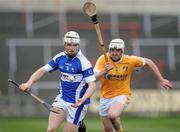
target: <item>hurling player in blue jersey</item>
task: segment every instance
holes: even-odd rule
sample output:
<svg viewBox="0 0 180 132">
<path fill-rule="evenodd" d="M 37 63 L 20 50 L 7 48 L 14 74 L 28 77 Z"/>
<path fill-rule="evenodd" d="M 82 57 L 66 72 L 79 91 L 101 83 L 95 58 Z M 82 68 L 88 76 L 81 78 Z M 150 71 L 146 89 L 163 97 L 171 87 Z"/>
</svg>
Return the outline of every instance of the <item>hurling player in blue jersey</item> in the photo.
<svg viewBox="0 0 180 132">
<path fill-rule="evenodd" d="M 55 70 L 59 70 L 60 74 L 60 84 L 58 94 L 54 101 L 55 102 L 51 105 L 59 109 L 62 112 L 59 114 L 55 114 L 57 113 L 50 112 L 49 117 L 47 132 L 55 132 L 59 126 L 63 123 L 64 119 L 66 122 L 63 129 L 63 132 L 72 132 L 77 131 L 80 121 L 82 121 L 85 116 L 87 112 L 88 106 L 90 102 L 90 97 L 93 93 L 95 89 L 95 77 L 91 63 L 89 62 L 85 56 L 81 53 L 79 42 L 80 44 L 80 38 L 78 33 L 73 31 L 70 31 L 65 34 L 64 39 L 64 45 L 65 51 L 60 53 L 56 55 L 45 65 L 33 73 L 27 82 L 20 85 L 20 89 L 23 91 L 29 90 L 34 82 L 35 82 L 41 78 L 45 73 L 55 71 Z"/>
</svg>

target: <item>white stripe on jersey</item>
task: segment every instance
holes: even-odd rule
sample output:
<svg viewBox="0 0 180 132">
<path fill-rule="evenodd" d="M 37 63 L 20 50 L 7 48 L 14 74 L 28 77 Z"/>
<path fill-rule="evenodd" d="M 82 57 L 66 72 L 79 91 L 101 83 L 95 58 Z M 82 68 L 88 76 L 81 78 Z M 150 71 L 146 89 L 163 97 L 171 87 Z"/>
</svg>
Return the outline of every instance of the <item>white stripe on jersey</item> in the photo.
<svg viewBox="0 0 180 132">
<path fill-rule="evenodd" d="M 52 70 L 53 68 L 48 64 L 47 64 L 43 66 L 44 70 L 48 72 Z"/>
<path fill-rule="evenodd" d="M 83 88 L 84 84 L 85 86 L 85 81 L 81 81 L 81 82 L 76 90 L 75 97 L 75 101 L 77 101 L 80 97 L 80 93 Z"/>
<path fill-rule="evenodd" d="M 81 62 L 82 67 L 82 71 L 86 71 L 85 70 L 90 68 L 91 67 L 93 66 L 91 64 L 87 59 L 81 52 L 82 51 L 79 51 L 77 56 L 76 56 Z"/>
<path fill-rule="evenodd" d="M 65 52 L 60 52 L 62 53 L 59 53 L 53 57 L 54 62 L 56 62 L 56 58 L 61 57 L 59 56 L 65 55 Z"/>
<path fill-rule="evenodd" d="M 92 76 L 90 76 L 83 79 L 87 82 L 87 83 L 92 82 L 97 79 L 95 77 L 93 74 Z"/>
</svg>

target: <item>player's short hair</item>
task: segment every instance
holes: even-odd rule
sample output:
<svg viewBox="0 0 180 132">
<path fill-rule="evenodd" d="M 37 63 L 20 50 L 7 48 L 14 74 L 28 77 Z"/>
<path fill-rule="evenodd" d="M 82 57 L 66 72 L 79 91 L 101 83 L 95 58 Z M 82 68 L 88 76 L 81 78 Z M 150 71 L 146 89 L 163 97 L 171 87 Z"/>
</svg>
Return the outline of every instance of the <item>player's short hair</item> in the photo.
<svg viewBox="0 0 180 132">
<path fill-rule="evenodd" d="M 64 36 L 64 43 L 78 44 L 80 43 L 80 37 L 78 33 L 74 31 L 68 31 Z"/>
<path fill-rule="evenodd" d="M 109 44 L 109 49 L 122 49 L 123 53 L 124 51 L 124 49 L 125 45 L 123 40 L 118 38 L 114 38 L 116 39 L 112 39 Z"/>
</svg>

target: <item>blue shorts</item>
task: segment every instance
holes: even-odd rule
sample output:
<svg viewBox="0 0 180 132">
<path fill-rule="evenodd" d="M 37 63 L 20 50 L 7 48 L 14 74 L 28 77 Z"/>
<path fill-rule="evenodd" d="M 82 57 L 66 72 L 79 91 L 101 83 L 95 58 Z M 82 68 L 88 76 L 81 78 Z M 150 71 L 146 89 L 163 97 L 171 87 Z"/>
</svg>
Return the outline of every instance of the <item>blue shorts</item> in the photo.
<svg viewBox="0 0 180 132">
<path fill-rule="evenodd" d="M 69 122 L 76 125 L 79 125 L 79 122 L 84 119 L 85 115 L 86 115 L 87 111 L 89 105 L 85 104 L 87 105 L 81 105 L 80 107 L 76 108 L 75 108 L 71 106 L 73 104 L 68 102 L 67 102 L 63 100 L 60 96 L 57 96 L 54 101 L 52 105 L 54 107 L 60 108 L 64 110 L 66 113 L 66 118 L 67 122 Z"/>
</svg>

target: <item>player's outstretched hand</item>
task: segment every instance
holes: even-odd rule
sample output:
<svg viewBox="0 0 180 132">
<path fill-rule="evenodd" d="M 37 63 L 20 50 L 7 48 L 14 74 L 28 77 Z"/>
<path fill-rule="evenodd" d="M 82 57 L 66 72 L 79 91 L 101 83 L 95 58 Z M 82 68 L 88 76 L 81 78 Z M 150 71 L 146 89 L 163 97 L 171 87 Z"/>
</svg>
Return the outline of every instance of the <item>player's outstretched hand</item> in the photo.
<svg viewBox="0 0 180 132">
<path fill-rule="evenodd" d="M 84 101 L 82 99 L 78 99 L 76 103 L 72 104 L 71 106 L 75 108 L 79 107 Z"/>
<path fill-rule="evenodd" d="M 166 79 L 164 79 L 160 81 L 160 84 L 163 88 L 168 89 L 172 89 L 173 87 L 172 83 L 168 80 Z"/>
</svg>

